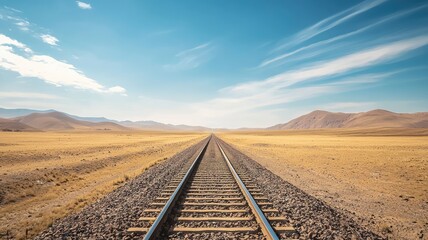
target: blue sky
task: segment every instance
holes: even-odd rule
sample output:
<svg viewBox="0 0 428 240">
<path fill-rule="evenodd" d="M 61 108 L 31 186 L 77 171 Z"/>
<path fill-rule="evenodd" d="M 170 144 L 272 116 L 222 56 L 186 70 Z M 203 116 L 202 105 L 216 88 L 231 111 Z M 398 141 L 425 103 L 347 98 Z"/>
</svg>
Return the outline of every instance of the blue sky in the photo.
<svg viewBox="0 0 428 240">
<path fill-rule="evenodd" d="M 378 0 L 368 1 L 228 1 L 116 1 L 102 0 L 68 1 L 42 0 L 36 1 L 0 0 L 0 107 L 13 108 L 54 109 L 81 116 L 102 116 L 119 120 L 153 120 L 167 123 L 201 125 L 212 127 L 265 127 L 283 122 L 316 109 L 346 112 L 357 112 L 380 108 L 401 112 L 428 111 L 428 3 L 424 1 Z"/>
</svg>

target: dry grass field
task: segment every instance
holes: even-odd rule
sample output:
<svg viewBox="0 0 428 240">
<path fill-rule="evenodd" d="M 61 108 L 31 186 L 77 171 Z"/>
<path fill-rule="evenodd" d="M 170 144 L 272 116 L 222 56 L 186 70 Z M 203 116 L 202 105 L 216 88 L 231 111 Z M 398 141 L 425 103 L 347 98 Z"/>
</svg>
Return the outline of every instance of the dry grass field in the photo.
<svg viewBox="0 0 428 240">
<path fill-rule="evenodd" d="M 312 195 L 339 209 L 355 215 L 355 219 L 376 232 L 394 239 L 427 239 L 428 231 L 428 129 L 386 130 L 336 130 L 294 131 L 262 131 L 221 133 L 219 136 L 279 176 Z"/>
<path fill-rule="evenodd" d="M 154 132 L 93 132 L 0 132 L 0 234 L 5 234 L 7 231 L 18 239 L 24 239 L 27 231 L 29 237 L 46 228 L 56 219 L 78 210 L 87 204 L 96 200 L 142 172 L 150 166 L 168 158 L 203 139 L 207 134 L 192 133 Z"/>
</svg>

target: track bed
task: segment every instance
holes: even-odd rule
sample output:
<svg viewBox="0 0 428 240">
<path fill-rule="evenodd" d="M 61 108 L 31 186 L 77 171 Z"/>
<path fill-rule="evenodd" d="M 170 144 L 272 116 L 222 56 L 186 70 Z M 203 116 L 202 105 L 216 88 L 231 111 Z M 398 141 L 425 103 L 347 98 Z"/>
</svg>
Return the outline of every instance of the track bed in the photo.
<svg viewBox="0 0 428 240">
<path fill-rule="evenodd" d="M 235 169 L 227 157 L 216 138 L 212 137 L 189 169 L 184 169 L 179 173 L 150 205 L 149 209 L 144 210 L 140 226 L 128 229 L 128 232 L 144 234 L 146 239 L 162 238 L 169 239 L 278 239 L 294 232 L 294 228 L 286 223 L 286 219 L 263 194 L 261 190 L 247 173 Z M 163 213 L 168 214 L 163 217 Z"/>
</svg>

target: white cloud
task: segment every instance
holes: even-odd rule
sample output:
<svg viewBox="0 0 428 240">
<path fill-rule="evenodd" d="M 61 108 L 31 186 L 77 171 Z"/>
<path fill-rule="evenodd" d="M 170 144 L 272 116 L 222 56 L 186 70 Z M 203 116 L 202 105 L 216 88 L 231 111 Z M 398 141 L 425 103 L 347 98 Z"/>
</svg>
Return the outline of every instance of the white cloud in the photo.
<svg viewBox="0 0 428 240">
<path fill-rule="evenodd" d="M 21 20 L 15 23 L 19 28 L 20 29 L 24 31 L 29 31 L 29 29 L 30 23 L 28 21 L 24 20 Z"/>
<path fill-rule="evenodd" d="M 187 70 L 196 68 L 208 60 L 209 54 L 211 52 L 212 48 L 210 43 L 205 43 L 192 48 L 182 51 L 177 54 L 176 53 L 176 58 L 178 58 L 178 62 L 171 64 L 164 65 L 164 68 L 168 70 Z"/>
<path fill-rule="evenodd" d="M 88 10 L 92 9 L 91 5 L 88 3 L 83 2 L 79 1 L 76 1 L 77 4 L 79 8 L 86 10 Z"/>
<path fill-rule="evenodd" d="M 17 47 L 24 50 L 25 52 L 30 53 L 33 51 L 30 49 L 25 45 L 21 43 L 16 40 L 10 38 L 2 34 L 0 34 L 0 45 L 9 45 Z"/>
<path fill-rule="evenodd" d="M 43 34 L 40 36 L 43 41 L 44 42 L 50 45 L 56 46 L 59 44 L 57 44 L 59 40 L 55 37 L 51 35 L 47 34 Z"/>
<path fill-rule="evenodd" d="M 117 93 L 125 93 L 126 91 L 123 87 L 117 86 L 113 87 L 112 87 L 108 89 L 108 92 Z"/>
<path fill-rule="evenodd" d="M 20 48 L 25 48 L 27 47 L 23 44 L 11 38 L 9 38 L 9 37 L 2 34 L 0 34 L 0 44 L 3 45 L 10 45 Z"/>
<path fill-rule="evenodd" d="M 71 64 L 60 61 L 50 56 L 44 55 L 33 55 L 31 50 L 23 44 L 0 33 L 0 67 L 7 70 L 15 72 L 24 77 L 32 77 L 40 79 L 50 84 L 57 86 L 68 86 L 80 89 L 86 89 L 98 92 L 108 92 L 125 94 L 126 90 L 119 86 L 107 88 L 96 81 L 88 77 L 81 71 Z M 24 54 L 19 54 L 20 49 L 24 51 Z"/>
<path fill-rule="evenodd" d="M 321 21 L 299 32 L 286 41 L 286 43 L 278 47 L 277 50 L 298 44 L 308 40 L 322 33 L 343 23 L 381 4 L 387 0 L 367 0 L 334 15 L 324 19 Z"/>
<path fill-rule="evenodd" d="M 19 21 L 21 22 L 17 22 L 16 25 L 22 27 L 26 27 L 30 24 L 29 23 L 28 21 Z"/>
<path fill-rule="evenodd" d="M 30 99 L 57 99 L 61 97 L 59 97 L 54 95 L 41 93 L 29 92 L 0 92 L 0 98 L 11 98 Z"/>
<path fill-rule="evenodd" d="M 8 15 L 4 16 L 0 15 L 1 16 L 0 19 L 4 19 L 7 21 L 9 21 L 16 25 L 20 30 L 25 31 L 29 31 L 30 29 L 30 22 L 25 19 L 21 18 L 22 17 Z M 13 12 L 12 14 L 14 14 Z"/>
<path fill-rule="evenodd" d="M 118 93 L 124 96 L 127 96 L 126 91 L 126 89 L 120 86 L 116 86 L 108 88 L 105 92 L 110 93 Z"/>
</svg>

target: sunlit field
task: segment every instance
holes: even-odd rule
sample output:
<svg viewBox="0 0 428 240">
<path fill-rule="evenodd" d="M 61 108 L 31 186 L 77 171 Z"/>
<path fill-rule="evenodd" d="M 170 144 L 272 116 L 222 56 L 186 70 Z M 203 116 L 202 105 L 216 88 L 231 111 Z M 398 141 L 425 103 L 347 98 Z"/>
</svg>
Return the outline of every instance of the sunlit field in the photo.
<svg viewBox="0 0 428 240">
<path fill-rule="evenodd" d="M 309 131 L 265 131 L 221 133 L 220 137 L 242 151 L 279 176 L 305 191 L 337 208 L 355 215 L 356 219 L 374 231 L 385 236 L 391 236 L 395 239 L 417 239 L 420 235 L 421 230 L 428 228 L 428 138 L 426 129 L 415 130 L 331 130 Z M 408 135 L 406 136 L 387 136 L 389 135 Z"/>
<path fill-rule="evenodd" d="M 0 233 L 4 234 L 8 231 L 18 238 L 25 238 L 26 232 L 31 236 L 46 228 L 55 220 L 77 210 L 101 197 L 141 173 L 150 166 L 166 159 L 203 139 L 207 134 L 190 133 L 127 131 L 129 132 L 64 132 L 60 133 L 46 132 L 0 132 Z"/>
</svg>

